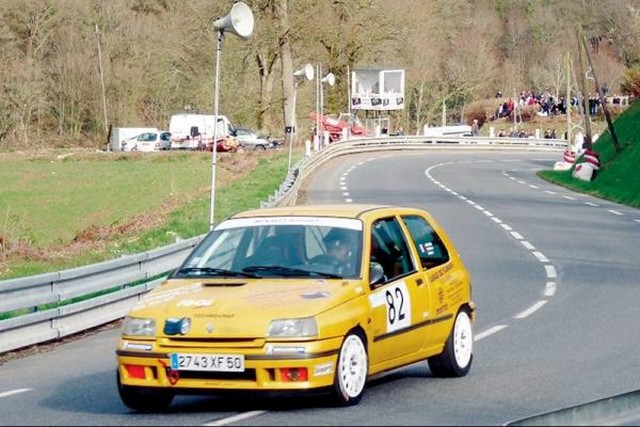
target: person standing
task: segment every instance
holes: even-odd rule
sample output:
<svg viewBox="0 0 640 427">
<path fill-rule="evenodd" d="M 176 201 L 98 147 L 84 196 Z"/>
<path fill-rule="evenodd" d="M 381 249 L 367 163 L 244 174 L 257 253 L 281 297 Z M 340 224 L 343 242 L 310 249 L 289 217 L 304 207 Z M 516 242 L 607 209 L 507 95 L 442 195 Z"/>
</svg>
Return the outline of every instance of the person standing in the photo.
<svg viewBox="0 0 640 427">
<path fill-rule="evenodd" d="M 478 119 L 474 119 L 471 128 L 471 132 L 472 136 L 480 136 L 479 126 L 478 123 Z"/>
</svg>

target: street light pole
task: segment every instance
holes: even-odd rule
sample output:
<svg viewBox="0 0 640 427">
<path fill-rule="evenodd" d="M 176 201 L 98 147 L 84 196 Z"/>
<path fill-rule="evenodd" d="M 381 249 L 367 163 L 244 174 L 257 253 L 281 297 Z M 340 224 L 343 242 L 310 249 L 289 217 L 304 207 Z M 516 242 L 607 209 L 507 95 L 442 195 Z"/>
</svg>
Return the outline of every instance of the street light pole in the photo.
<svg viewBox="0 0 640 427">
<path fill-rule="evenodd" d="M 219 83 L 220 65 L 221 49 L 224 36 L 224 32 L 221 28 L 217 33 L 216 55 L 215 74 L 214 101 L 214 128 L 213 135 L 212 158 L 211 181 L 210 213 L 209 222 L 209 227 L 211 231 L 214 226 L 215 198 L 216 165 L 217 157 L 217 137 L 219 105 Z"/>
<path fill-rule="evenodd" d="M 323 84 L 328 82 L 329 86 L 333 86 L 335 83 L 335 77 L 333 73 L 329 72 L 324 78 L 320 79 L 320 113 L 323 117 L 324 113 L 324 103 Z M 322 143 L 320 145 L 321 148 L 325 147 L 324 146 L 324 134 L 321 139 Z"/>
<path fill-rule="evenodd" d="M 296 112 L 297 92 L 297 88 L 299 83 L 296 79 L 294 83 L 293 102 L 293 107 L 292 128 L 290 134 L 289 154 L 288 157 L 288 172 L 291 168 L 292 158 L 292 149 L 295 138 L 296 130 Z"/>
<path fill-rule="evenodd" d="M 225 31 L 229 31 L 241 38 L 245 40 L 249 38 L 253 32 L 254 24 L 254 18 L 251 10 L 243 1 L 237 1 L 233 6 L 229 14 L 222 18 L 217 19 L 213 25 L 217 32 L 216 55 L 214 90 L 214 124 L 212 154 L 211 186 L 209 228 L 213 230 L 215 222 L 215 184 L 216 172 L 217 150 L 219 91 L 220 60 Z"/>
<path fill-rule="evenodd" d="M 293 113 L 292 128 L 290 134 L 289 154 L 288 165 L 288 171 L 292 170 L 291 169 L 292 157 L 292 149 L 295 138 L 296 132 L 296 111 L 297 93 L 297 89 L 299 82 L 305 78 L 310 81 L 314 79 L 314 68 L 311 64 L 307 63 L 303 68 L 298 70 L 293 73 L 294 82 L 293 105 Z"/>
</svg>

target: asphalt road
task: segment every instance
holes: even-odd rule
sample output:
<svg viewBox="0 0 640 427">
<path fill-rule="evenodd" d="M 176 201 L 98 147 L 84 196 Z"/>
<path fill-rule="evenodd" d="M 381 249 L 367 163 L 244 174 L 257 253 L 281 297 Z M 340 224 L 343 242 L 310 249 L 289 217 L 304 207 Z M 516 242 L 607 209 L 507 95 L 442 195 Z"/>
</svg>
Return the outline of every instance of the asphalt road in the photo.
<svg viewBox="0 0 640 427">
<path fill-rule="evenodd" d="M 115 385 L 115 347 L 118 329 L 107 330 L 25 357 L 10 360 L 0 367 L 0 424 L 5 425 L 385 425 L 501 425 L 640 389 L 640 372 L 637 309 L 640 298 L 640 211 L 569 191 L 544 182 L 534 175 L 537 170 L 550 168 L 561 154 L 526 152 L 475 152 L 458 150 L 445 151 L 367 154 L 338 158 L 318 169 L 307 187 L 306 202 L 369 202 L 413 205 L 429 210 L 448 232 L 473 275 L 473 296 L 478 308 L 474 364 L 469 375 L 459 379 L 433 379 L 425 362 L 392 372 L 372 382 L 359 406 L 335 409 L 319 398 L 277 399 L 203 397 L 178 397 L 168 413 L 151 415 L 131 412 L 119 400 Z M 595 412 L 580 425 L 608 418 L 611 425 L 637 425 L 619 407 L 616 413 Z M 566 423 L 546 418 L 546 425 Z"/>
</svg>

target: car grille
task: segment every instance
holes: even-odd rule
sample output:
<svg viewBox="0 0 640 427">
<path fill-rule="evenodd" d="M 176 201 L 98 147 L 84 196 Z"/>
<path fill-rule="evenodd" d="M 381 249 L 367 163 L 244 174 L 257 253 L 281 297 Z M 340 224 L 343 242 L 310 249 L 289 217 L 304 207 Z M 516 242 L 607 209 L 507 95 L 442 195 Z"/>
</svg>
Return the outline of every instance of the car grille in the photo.
<svg viewBox="0 0 640 427">
<path fill-rule="evenodd" d="M 169 338 L 162 338 L 157 341 L 161 347 L 203 348 L 225 348 L 229 347 L 238 348 L 262 348 L 265 344 L 265 339 L 261 339 L 249 338 L 245 339 L 231 338 L 220 338 L 198 337 L 173 337 Z"/>
<path fill-rule="evenodd" d="M 179 375 L 181 379 L 202 380 L 210 380 L 233 381 L 249 381 L 256 382 L 256 373 L 255 369 L 247 369 L 243 372 L 216 372 L 194 371 L 180 371 Z"/>
</svg>

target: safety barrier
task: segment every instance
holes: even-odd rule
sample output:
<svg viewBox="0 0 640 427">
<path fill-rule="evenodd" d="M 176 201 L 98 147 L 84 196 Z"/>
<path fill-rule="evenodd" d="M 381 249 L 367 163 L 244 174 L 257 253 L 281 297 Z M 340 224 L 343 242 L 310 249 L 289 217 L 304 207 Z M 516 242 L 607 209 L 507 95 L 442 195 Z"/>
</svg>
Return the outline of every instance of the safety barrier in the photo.
<svg viewBox="0 0 640 427">
<path fill-rule="evenodd" d="M 0 313 L 14 313 L 21 314 L 0 321 L 0 353 L 40 343 L 51 341 L 122 318 L 141 297 L 160 283 L 188 254 L 205 236 L 201 235 L 150 251 L 82 267 L 50 273 L 0 281 Z M 399 150 L 464 149 L 497 150 L 561 151 L 567 148 L 565 140 L 506 138 L 398 136 L 394 137 L 352 139 L 332 144 L 313 154 L 304 158 L 295 165 L 274 195 L 261 203 L 261 207 L 296 205 L 300 185 L 317 167 L 339 156 L 364 152 Z M 54 308 L 41 309 L 49 305 Z"/>
</svg>

